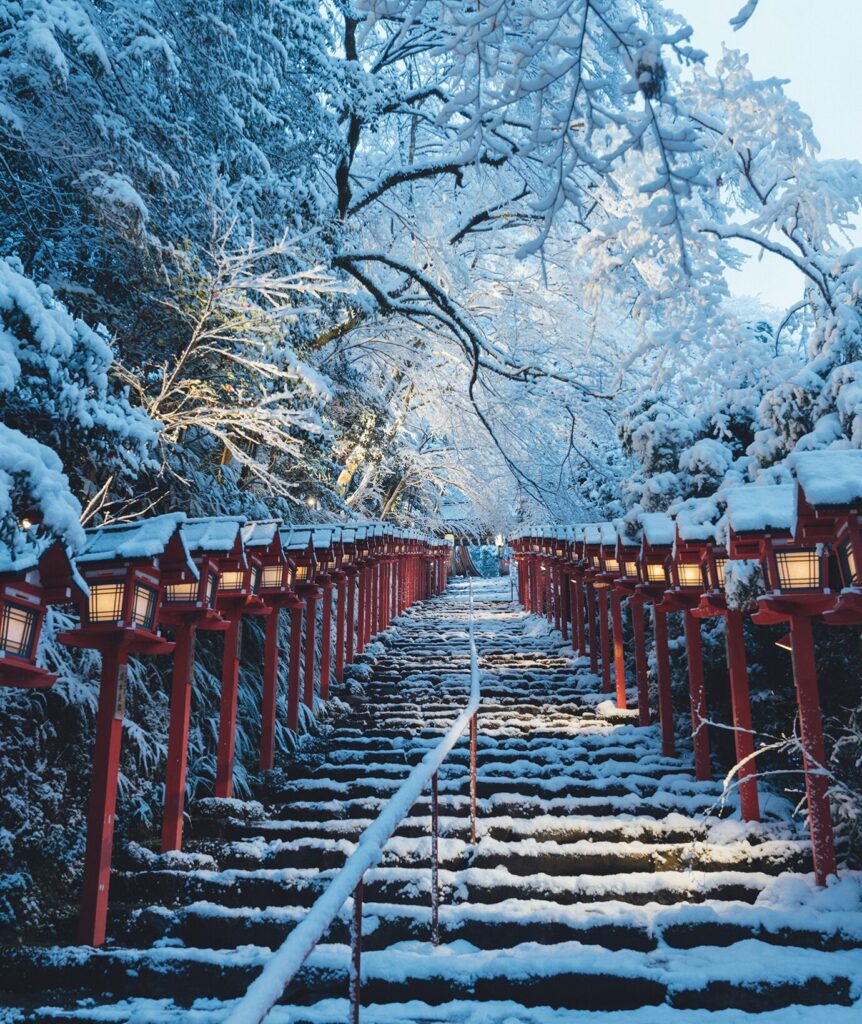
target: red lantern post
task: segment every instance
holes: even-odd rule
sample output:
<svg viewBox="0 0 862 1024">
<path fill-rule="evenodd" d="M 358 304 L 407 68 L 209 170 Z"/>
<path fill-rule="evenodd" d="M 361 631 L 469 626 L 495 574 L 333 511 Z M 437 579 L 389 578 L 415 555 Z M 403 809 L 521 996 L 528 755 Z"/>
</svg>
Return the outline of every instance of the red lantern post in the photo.
<svg viewBox="0 0 862 1024">
<path fill-rule="evenodd" d="M 105 939 L 122 728 L 125 706 L 128 658 L 132 654 L 166 654 L 175 647 L 158 634 L 163 571 L 195 578 L 197 571 L 188 558 L 177 529 L 184 515 L 174 514 L 87 531 L 86 542 L 76 558 L 77 567 L 90 591 L 86 599 L 80 601 L 81 625 L 58 636 L 59 641 L 69 646 L 100 650 L 102 662 L 87 832 L 79 934 L 80 942 L 99 946 Z"/>
<path fill-rule="evenodd" d="M 218 586 L 216 596 L 216 607 L 228 624 L 225 633 L 222 672 L 219 726 L 214 794 L 220 798 L 230 798 L 233 793 L 233 780 L 236 744 L 236 727 L 243 614 L 268 615 L 272 612 L 258 595 L 261 568 L 258 556 L 244 549 L 240 528 L 245 520 L 241 518 L 221 517 L 221 524 L 226 531 L 231 525 L 235 530 L 233 545 L 221 558 Z"/>
<path fill-rule="evenodd" d="M 707 543 L 715 537 L 709 514 L 716 511 L 715 502 L 694 499 L 683 504 L 677 513 L 674 551 L 670 566 L 670 585 L 660 607 L 669 612 L 681 612 L 684 618 L 693 744 L 696 778 L 702 782 L 712 778 L 706 694 L 705 690 L 699 617 L 695 616 L 704 588 L 702 563 Z"/>
<path fill-rule="evenodd" d="M 194 667 L 194 652 L 198 630 L 227 630 L 228 623 L 215 608 L 221 557 L 235 544 L 238 521 L 216 518 L 187 520 L 181 524 L 181 537 L 197 571 L 197 579 L 179 574 L 176 579 L 166 578 L 160 613 L 161 624 L 172 628 L 176 645 L 173 658 L 161 847 L 163 853 L 181 849 L 187 768 L 189 726 Z M 219 543 L 227 533 L 223 546 Z"/>
<path fill-rule="evenodd" d="M 302 702 L 312 711 L 314 706 L 314 684 L 316 669 L 316 606 L 322 592 L 316 585 L 317 574 L 319 569 L 314 540 L 314 527 L 303 526 L 293 528 L 287 544 L 287 552 L 296 565 L 296 593 L 305 606 L 305 632 L 302 647 L 304 666 Z M 293 664 L 293 650 L 295 645 L 297 650 L 296 687 L 298 697 L 299 685 L 299 629 L 293 637 L 293 620 L 291 642 Z M 289 723 L 292 729 L 298 728 L 298 702 L 296 708 L 290 708 Z"/>
<path fill-rule="evenodd" d="M 635 665 L 639 720 L 639 725 L 644 726 L 650 723 L 646 651 L 643 610 L 644 598 L 637 590 L 639 581 L 638 568 L 640 541 L 632 536 L 629 525 L 622 520 L 615 524 L 617 535 L 617 542 L 615 560 L 617 574 L 612 580 L 612 602 L 615 666 L 615 678 L 618 707 L 626 707 L 625 661 L 622 608 L 623 602 L 627 600 L 632 621 L 635 652 Z"/>
<path fill-rule="evenodd" d="M 835 873 L 836 866 L 825 762 L 821 713 L 814 653 L 811 619 L 835 605 L 835 596 L 828 586 L 828 551 L 808 541 L 798 544 L 792 535 L 795 495 L 794 485 L 736 487 L 727 492 L 727 519 L 730 531 L 729 549 L 732 558 L 760 557 L 767 593 L 758 600 L 759 611 L 751 617 L 756 624 L 769 625 L 786 622 L 790 624 L 794 678 L 799 716 L 815 873 L 818 884 L 824 884 L 828 876 Z"/>
<path fill-rule="evenodd" d="M 275 734 L 279 659 L 279 635 L 282 609 L 290 609 L 297 604 L 301 605 L 294 591 L 294 564 L 285 554 L 281 523 L 276 520 L 247 523 L 242 529 L 242 538 L 245 549 L 256 557 L 260 565 L 258 594 L 270 610 L 265 626 L 264 657 L 261 716 L 261 734 L 259 756 L 259 766 L 262 771 L 272 769 L 274 762 Z"/>
<path fill-rule="evenodd" d="M 320 696 L 324 701 L 329 699 L 332 658 L 332 601 L 335 584 L 334 574 L 338 568 L 340 559 L 336 546 L 336 530 L 332 528 L 315 528 L 314 535 L 315 553 L 319 568 L 316 580 L 322 596 L 321 629 Z"/>
<path fill-rule="evenodd" d="M 641 513 L 640 520 L 643 533 L 639 567 L 641 582 L 637 590 L 646 603 L 653 605 L 656 663 L 660 728 L 663 754 L 668 757 L 676 757 L 672 703 L 667 623 L 667 611 L 661 607 L 664 594 L 669 585 L 668 567 L 671 557 L 674 534 L 674 523 L 665 513 Z"/>
</svg>

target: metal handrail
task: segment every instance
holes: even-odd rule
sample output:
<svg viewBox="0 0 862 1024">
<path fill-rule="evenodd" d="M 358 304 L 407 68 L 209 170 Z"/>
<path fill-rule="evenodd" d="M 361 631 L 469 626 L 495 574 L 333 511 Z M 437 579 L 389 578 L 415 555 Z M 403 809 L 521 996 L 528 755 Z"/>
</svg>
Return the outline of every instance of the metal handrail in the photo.
<svg viewBox="0 0 862 1024">
<path fill-rule="evenodd" d="M 379 862 L 385 845 L 430 783 L 432 787 L 432 940 L 437 942 L 437 806 L 437 772 L 466 728 L 470 729 L 471 763 L 471 839 L 476 842 L 476 716 L 481 698 L 477 651 L 475 641 L 472 583 L 469 589 L 469 640 L 471 685 L 469 701 L 442 741 L 414 768 L 397 792 L 392 796 L 373 823 L 362 833 L 356 848 L 305 916 L 277 950 L 270 955 L 261 972 L 225 1019 L 225 1024 L 259 1024 L 263 1022 L 350 897 L 354 897 L 350 991 L 352 1008 L 351 1021 L 358 1021 L 362 891 L 364 874 Z"/>
</svg>

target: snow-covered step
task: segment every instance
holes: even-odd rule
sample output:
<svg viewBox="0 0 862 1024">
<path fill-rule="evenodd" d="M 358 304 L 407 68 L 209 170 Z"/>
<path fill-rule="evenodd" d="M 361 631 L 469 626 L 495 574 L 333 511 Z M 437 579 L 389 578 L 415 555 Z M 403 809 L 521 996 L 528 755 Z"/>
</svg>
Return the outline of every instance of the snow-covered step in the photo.
<svg viewBox="0 0 862 1024">
<path fill-rule="evenodd" d="M 666 1003 L 681 1009 L 711 1008 L 718 1000 L 725 1006 L 751 1011 L 822 1002 L 849 1002 L 854 983 L 862 971 L 862 949 L 825 950 L 778 946 L 754 938 L 724 946 L 700 946 L 693 949 L 660 948 L 648 951 L 609 948 L 571 940 L 552 944 L 524 942 L 504 949 L 481 950 L 462 940 L 434 947 L 427 941 L 405 941 L 384 950 L 368 950 L 363 957 L 363 991 L 368 1002 L 395 1003 L 457 999 L 508 1000 L 522 1005 L 574 1010 L 622 1010 Z M 87 985 L 97 998 L 110 998 L 120 991 L 127 997 L 166 998 L 184 1002 L 205 993 L 212 1000 L 238 997 L 267 959 L 268 947 L 240 946 L 230 950 L 165 945 L 146 949 L 119 949 L 91 952 L 83 959 L 77 950 L 50 949 L 27 958 L 26 969 L 44 1003 L 62 1001 L 64 994 Z M 317 946 L 291 986 L 292 1001 L 308 1002 L 345 995 L 350 952 L 348 945 L 334 943 Z M 14 957 L 0 967 L 0 987 L 15 992 Z M 26 965 L 18 963 L 17 978 Z"/>
</svg>

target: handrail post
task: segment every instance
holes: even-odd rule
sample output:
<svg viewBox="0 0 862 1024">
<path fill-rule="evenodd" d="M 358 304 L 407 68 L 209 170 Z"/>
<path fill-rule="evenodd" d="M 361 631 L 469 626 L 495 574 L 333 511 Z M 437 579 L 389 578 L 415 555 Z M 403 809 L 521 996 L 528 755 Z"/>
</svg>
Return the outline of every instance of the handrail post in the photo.
<svg viewBox="0 0 862 1024">
<path fill-rule="evenodd" d="M 431 783 L 431 942 L 433 946 L 439 945 L 439 829 L 438 804 L 438 772 L 433 773 Z"/>
<path fill-rule="evenodd" d="M 471 824 L 471 844 L 476 845 L 476 831 L 477 783 L 476 779 L 477 759 L 477 713 L 474 713 L 470 720 L 470 802 Z"/>
<path fill-rule="evenodd" d="M 353 909 L 351 925 L 351 952 L 349 984 L 350 1024 L 359 1024 L 360 1016 L 362 924 L 364 879 L 360 879 L 354 891 L 353 900 Z"/>
</svg>

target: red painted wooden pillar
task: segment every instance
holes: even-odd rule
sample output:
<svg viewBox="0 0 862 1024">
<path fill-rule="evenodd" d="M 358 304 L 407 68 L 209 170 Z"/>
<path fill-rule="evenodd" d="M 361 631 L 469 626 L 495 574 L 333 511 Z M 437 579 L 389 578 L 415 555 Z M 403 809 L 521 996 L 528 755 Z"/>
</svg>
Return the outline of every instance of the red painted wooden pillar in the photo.
<svg viewBox="0 0 862 1024">
<path fill-rule="evenodd" d="M 261 714 L 261 733 L 259 759 L 260 770 L 270 770 L 274 763 L 275 728 L 277 697 L 278 665 L 278 648 L 280 617 L 280 608 L 275 604 L 266 620 L 265 628 L 263 683 Z"/>
<path fill-rule="evenodd" d="M 627 705 L 625 670 L 625 655 L 623 635 L 623 627 L 622 606 L 624 595 L 617 590 L 613 590 L 611 594 L 611 603 L 615 683 L 617 708 L 625 709 Z"/>
<path fill-rule="evenodd" d="M 667 623 L 667 613 L 653 606 L 656 653 L 656 667 L 662 754 L 667 757 L 676 757 L 674 733 Z"/>
<path fill-rule="evenodd" d="M 178 623 L 175 629 L 175 646 L 173 658 L 166 769 L 165 794 L 160 848 L 162 853 L 181 849 L 187 768 L 188 742 L 196 631 L 196 624 L 189 622 Z"/>
<path fill-rule="evenodd" d="M 613 692 L 611 673 L 611 648 L 609 632 L 608 588 L 603 586 L 598 589 L 599 623 L 599 630 L 601 650 L 601 664 L 602 686 L 603 692 Z"/>
<path fill-rule="evenodd" d="M 552 566 L 549 561 L 542 576 L 542 595 L 544 612 L 546 619 L 550 624 L 553 620 L 552 587 Z"/>
<path fill-rule="evenodd" d="M 346 635 L 345 658 L 347 664 L 352 664 L 355 656 L 356 634 L 356 595 L 357 581 L 359 574 L 356 569 L 349 569 L 346 593 L 347 594 L 346 617 Z"/>
<path fill-rule="evenodd" d="M 332 647 L 332 600 L 334 584 L 328 580 L 321 585 L 323 590 L 322 605 L 321 640 L 320 692 L 321 700 L 325 701 L 329 699 Z"/>
<path fill-rule="evenodd" d="M 742 611 L 728 610 L 725 615 L 726 629 L 726 647 L 734 731 L 734 740 L 737 763 L 745 762 L 738 770 L 740 801 L 743 819 L 747 821 L 760 821 L 756 766 L 754 758 L 754 738 L 744 637 Z"/>
<path fill-rule="evenodd" d="M 821 712 L 813 640 L 812 619 L 806 615 L 794 615 L 791 620 L 792 653 L 793 669 L 799 715 L 809 819 L 815 875 L 818 886 L 824 886 L 829 876 L 837 873 L 833 829 L 828 794 L 829 782 L 823 736 Z"/>
<path fill-rule="evenodd" d="M 365 589 L 367 570 L 364 566 L 359 568 L 357 579 L 357 606 L 356 639 L 355 651 L 357 655 L 363 652 L 365 644 L 365 626 L 366 612 Z"/>
<path fill-rule="evenodd" d="M 314 688 L 316 665 L 316 634 L 317 604 L 320 594 L 316 587 L 307 593 L 306 598 L 305 638 L 304 647 L 304 690 L 303 701 L 308 708 L 314 710 Z"/>
<path fill-rule="evenodd" d="M 560 627 L 563 640 L 565 641 L 569 639 L 569 622 L 571 614 L 570 603 L 570 596 L 569 578 L 567 572 L 562 566 L 559 571 L 560 619 Z"/>
<path fill-rule="evenodd" d="M 366 593 L 366 629 L 365 644 L 370 643 L 373 635 L 372 628 L 374 624 L 375 613 L 374 610 L 374 581 L 377 568 L 377 563 L 372 563 L 367 570 Z"/>
<path fill-rule="evenodd" d="M 379 561 L 375 561 L 371 569 L 369 588 L 370 615 L 369 634 L 369 639 L 380 631 L 379 614 L 379 600 L 380 578 L 381 565 Z"/>
<path fill-rule="evenodd" d="M 102 649 L 102 661 L 90 797 L 87 824 L 87 834 L 78 935 L 80 943 L 97 946 L 105 941 L 122 729 L 125 700 L 128 655 L 118 642 Z"/>
<path fill-rule="evenodd" d="M 344 576 L 340 576 L 336 583 L 336 630 L 335 653 L 335 678 L 339 683 L 343 683 L 347 642 L 346 633 L 346 604 L 348 580 Z"/>
<path fill-rule="evenodd" d="M 692 731 L 696 778 L 700 781 L 709 781 L 712 777 L 709 736 L 707 723 L 708 713 L 703 672 L 701 633 L 699 621 L 689 609 L 683 611 L 685 632 L 692 726 Z"/>
<path fill-rule="evenodd" d="M 598 645 L 596 633 L 596 619 L 595 600 L 593 586 L 591 582 L 585 582 L 586 594 L 586 605 L 587 617 L 589 624 L 589 647 L 590 669 L 593 674 L 598 674 Z"/>
<path fill-rule="evenodd" d="M 638 720 L 640 726 L 648 726 L 650 722 L 649 693 L 648 682 L 648 660 L 647 656 L 643 605 L 641 601 L 633 599 L 629 601 L 629 608 L 632 619 L 635 656 L 635 664 L 638 710 Z"/>
<path fill-rule="evenodd" d="M 298 731 L 301 676 L 302 625 L 304 602 L 298 600 L 289 606 L 290 625 L 287 722 L 288 728 L 295 732 Z"/>
<path fill-rule="evenodd" d="M 572 641 L 574 649 L 582 656 L 586 654 L 586 632 L 583 583 L 581 577 L 573 577 L 572 584 L 574 590 L 575 622 L 573 628 L 573 634 Z"/>
<path fill-rule="evenodd" d="M 552 574 L 553 614 L 555 627 L 559 632 L 562 628 L 561 613 L 560 586 L 560 567 L 558 563 L 553 563 L 549 570 Z"/>
<path fill-rule="evenodd" d="M 531 605 L 530 609 L 531 613 L 537 616 L 541 615 L 540 598 L 539 600 L 540 587 L 539 582 L 540 572 L 538 564 L 538 560 L 536 556 L 531 556 L 530 561 L 531 601 Z"/>
<path fill-rule="evenodd" d="M 378 623 L 379 631 L 382 632 L 388 627 L 388 604 L 389 582 L 389 562 L 381 563 L 380 572 L 380 580 L 378 598 Z"/>
<path fill-rule="evenodd" d="M 216 774 L 214 790 L 215 797 L 231 798 L 233 790 L 233 774 L 235 755 L 236 721 L 241 641 L 242 637 L 242 613 L 235 609 L 230 616 L 224 643 Z"/>
</svg>

